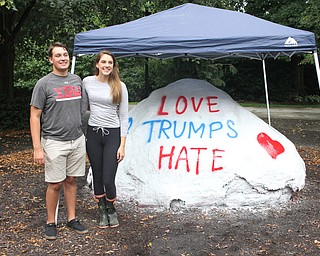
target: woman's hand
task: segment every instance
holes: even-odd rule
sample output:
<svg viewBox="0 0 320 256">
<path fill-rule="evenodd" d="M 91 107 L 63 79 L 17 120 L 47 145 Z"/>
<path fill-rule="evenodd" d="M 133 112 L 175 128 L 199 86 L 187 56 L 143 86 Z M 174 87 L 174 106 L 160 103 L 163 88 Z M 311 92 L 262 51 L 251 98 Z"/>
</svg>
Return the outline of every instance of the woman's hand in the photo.
<svg viewBox="0 0 320 256">
<path fill-rule="evenodd" d="M 125 148 L 120 146 L 118 149 L 117 154 L 117 159 L 118 163 L 122 161 L 124 159 L 125 153 Z"/>
</svg>

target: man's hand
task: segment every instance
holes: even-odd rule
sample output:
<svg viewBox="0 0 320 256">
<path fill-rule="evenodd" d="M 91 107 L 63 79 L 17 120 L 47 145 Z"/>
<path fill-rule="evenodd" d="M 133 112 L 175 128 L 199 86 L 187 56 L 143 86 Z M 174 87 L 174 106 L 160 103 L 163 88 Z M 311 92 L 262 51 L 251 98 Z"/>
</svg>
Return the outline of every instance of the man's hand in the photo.
<svg viewBox="0 0 320 256">
<path fill-rule="evenodd" d="M 43 164 L 45 163 L 44 158 L 44 154 L 42 148 L 36 148 L 38 149 L 34 149 L 34 163 L 39 164 Z"/>
</svg>

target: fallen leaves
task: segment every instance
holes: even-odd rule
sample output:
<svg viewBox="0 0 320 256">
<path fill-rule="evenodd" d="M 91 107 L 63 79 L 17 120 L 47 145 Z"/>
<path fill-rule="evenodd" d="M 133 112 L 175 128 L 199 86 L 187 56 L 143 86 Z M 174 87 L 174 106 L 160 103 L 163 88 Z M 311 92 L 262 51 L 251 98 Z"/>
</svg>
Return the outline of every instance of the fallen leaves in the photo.
<svg viewBox="0 0 320 256">
<path fill-rule="evenodd" d="M 308 165 L 320 165 L 320 149 L 310 148 L 305 147 L 301 147 L 297 149 L 300 155 L 301 155 L 303 159 L 306 163 Z"/>
<path fill-rule="evenodd" d="M 97 221 L 98 215 L 96 202 L 92 201 L 92 193 L 85 188 L 85 179 L 80 180 L 77 201 L 77 212 L 80 219 L 89 228 L 89 232 L 84 236 L 80 236 L 67 229 L 64 223 L 66 218 L 66 207 L 62 199 L 59 213 L 58 237 L 57 241 L 48 241 L 43 238 L 43 226 L 46 218 L 45 201 L 45 191 L 46 185 L 43 180 L 43 166 L 33 165 L 33 155 L 29 131 L 11 131 L 4 133 L 0 133 L 1 152 L 0 159 L 0 222 L 0 255 L 44 255 L 49 254 L 58 255 L 196 255 L 282 255 L 287 253 L 294 255 L 319 255 L 320 245 L 319 234 L 320 222 L 319 218 L 320 182 L 320 150 L 315 148 L 299 147 L 298 151 L 305 162 L 307 167 L 307 183 L 305 188 L 297 193 L 297 202 L 281 208 L 260 213 L 258 211 L 242 213 L 225 209 L 210 210 L 204 211 L 196 210 L 177 213 L 165 212 L 155 212 L 144 210 L 133 205 L 118 202 L 120 224 L 118 228 L 101 230 L 97 228 Z"/>
<path fill-rule="evenodd" d="M 25 149 L 25 150 L 14 152 L 8 155 L 0 155 L 0 175 L 5 175 L 9 173 L 22 174 L 20 175 L 27 174 L 31 174 L 43 172 L 43 166 L 33 164 L 33 151 L 30 149 Z"/>
</svg>

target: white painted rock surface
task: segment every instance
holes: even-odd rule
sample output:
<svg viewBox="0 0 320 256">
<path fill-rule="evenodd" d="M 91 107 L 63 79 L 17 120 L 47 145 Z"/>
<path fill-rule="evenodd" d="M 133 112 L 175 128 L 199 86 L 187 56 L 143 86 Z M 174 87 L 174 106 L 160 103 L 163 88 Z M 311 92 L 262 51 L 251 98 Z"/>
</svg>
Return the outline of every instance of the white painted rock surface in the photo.
<svg viewBox="0 0 320 256">
<path fill-rule="evenodd" d="M 180 207 L 223 206 L 230 207 L 276 205 L 286 202 L 290 199 L 292 191 L 298 191 L 304 187 L 306 174 L 305 165 L 292 142 L 283 135 L 256 116 L 242 107 L 223 91 L 204 81 L 191 79 L 182 79 L 155 91 L 146 99 L 141 102 L 129 112 L 130 126 L 126 148 L 126 157 L 119 167 L 116 179 L 119 197 L 123 200 L 134 200 L 141 206 L 168 208 Z"/>
</svg>

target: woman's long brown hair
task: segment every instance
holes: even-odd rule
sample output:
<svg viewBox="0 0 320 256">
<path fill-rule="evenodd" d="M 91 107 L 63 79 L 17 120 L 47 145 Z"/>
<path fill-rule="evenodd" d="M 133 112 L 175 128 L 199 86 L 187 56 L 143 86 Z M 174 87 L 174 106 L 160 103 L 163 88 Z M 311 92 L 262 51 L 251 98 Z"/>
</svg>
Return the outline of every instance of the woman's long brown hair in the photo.
<svg viewBox="0 0 320 256">
<path fill-rule="evenodd" d="M 110 73 L 109 77 L 108 82 L 111 88 L 111 94 L 113 101 L 113 103 L 118 104 L 121 102 L 122 94 L 121 80 L 120 79 L 119 71 L 115 56 L 110 52 L 105 50 L 100 52 L 98 54 L 94 64 L 94 74 L 97 75 L 99 74 L 99 70 L 96 66 L 96 65 L 100 60 L 102 56 L 106 54 L 112 57 L 113 61 L 113 71 Z"/>
</svg>

